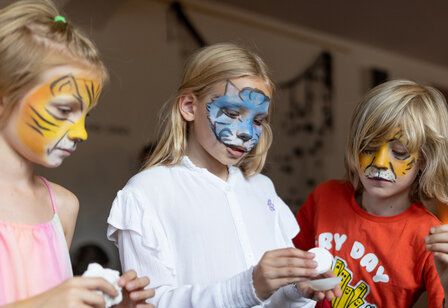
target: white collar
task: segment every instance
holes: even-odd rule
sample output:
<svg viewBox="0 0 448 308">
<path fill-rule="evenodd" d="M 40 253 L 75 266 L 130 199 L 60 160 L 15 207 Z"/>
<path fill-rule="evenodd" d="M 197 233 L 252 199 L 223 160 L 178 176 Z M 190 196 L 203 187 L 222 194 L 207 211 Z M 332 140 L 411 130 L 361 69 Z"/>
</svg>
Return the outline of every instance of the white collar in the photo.
<svg viewBox="0 0 448 308">
<path fill-rule="evenodd" d="M 187 155 L 183 156 L 181 160 L 180 165 L 183 166 L 192 171 L 200 173 L 210 179 L 214 182 L 219 184 L 220 185 L 232 186 L 236 179 L 239 175 L 242 176 L 242 172 L 241 171 L 238 167 L 234 166 L 227 166 L 229 174 L 227 181 L 225 181 L 220 178 L 206 169 L 206 168 L 196 166 Z"/>
</svg>

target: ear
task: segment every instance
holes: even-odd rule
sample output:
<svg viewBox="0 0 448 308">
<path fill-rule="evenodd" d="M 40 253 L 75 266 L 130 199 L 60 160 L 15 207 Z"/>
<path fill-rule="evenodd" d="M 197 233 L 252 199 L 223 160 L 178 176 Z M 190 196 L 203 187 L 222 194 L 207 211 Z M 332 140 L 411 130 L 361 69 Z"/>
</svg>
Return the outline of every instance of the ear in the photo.
<svg viewBox="0 0 448 308">
<path fill-rule="evenodd" d="M 184 120 L 188 122 L 194 121 L 195 117 L 196 110 L 197 100 L 196 96 L 192 93 L 187 93 L 183 95 L 178 99 L 178 107 L 181 114 Z"/>
</svg>

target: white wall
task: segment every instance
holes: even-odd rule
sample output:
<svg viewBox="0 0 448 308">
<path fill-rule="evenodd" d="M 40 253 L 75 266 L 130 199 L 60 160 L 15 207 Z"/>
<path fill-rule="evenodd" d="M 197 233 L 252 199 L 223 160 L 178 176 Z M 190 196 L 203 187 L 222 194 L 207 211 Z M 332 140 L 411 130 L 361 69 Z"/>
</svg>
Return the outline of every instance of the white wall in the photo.
<svg viewBox="0 0 448 308">
<path fill-rule="evenodd" d="M 172 19 L 167 18 L 167 5 L 165 1 L 131 0 L 124 1 L 114 0 L 89 1 L 85 0 L 71 0 L 66 5 L 68 17 L 80 22 L 97 43 L 111 72 L 111 81 L 100 101 L 99 105 L 88 120 L 90 124 L 89 141 L 80 146 L 76 154 L 67 160 L 61 168 L 41 171 L 51 180 L 66 186 L 78 196 L 81 206 L 73 247 L 85 241 L 98 241 L 106 247 L 109 253 L 116 257 L 116 250 L 105 240 L 106 219 L 115 194 L 135 172 L 138 153 L 146 142 L 153 138 L 156 128 L 158 110 L 175 88 L 182 66 L 179 44 L 173 35 Z M 334 140 L 327 158 L 328 177 L 343 177 L 343 152 L 350 114 L 354 105 L 368 88 L 366 73 L 369 68 L 378 67 L 387 70 L 392 78 L 407 78 L 448 87 L 448 69 L 440 67 L 381 50 L 336 38 L 309 30 L 295 27 L 263 17 L 242 12 L 206 2 L 192 2 L 187 11 L 192 20 L 208 42 L 230 41 L 241 42 L 257 51 L 271 67 L 275 81 L 280 82 L 289 79 L 309 64 L 324 47 L 331 52 L 334 60 Z"/>
</svg>

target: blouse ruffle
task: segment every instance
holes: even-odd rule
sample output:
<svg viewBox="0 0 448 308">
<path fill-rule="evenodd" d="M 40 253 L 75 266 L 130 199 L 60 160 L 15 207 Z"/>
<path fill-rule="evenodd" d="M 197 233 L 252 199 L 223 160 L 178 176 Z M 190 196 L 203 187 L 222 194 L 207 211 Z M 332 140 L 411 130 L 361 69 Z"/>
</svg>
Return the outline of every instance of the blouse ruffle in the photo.
<svg viewBox="0 0 448 308">
<path fill-rule="evenodd" d="M 142 245 L 149 249 L 156 258 L 174 274 L 174 261 L 171 255 L 167 253 L 170 249 L 168 243 L 167 237 L 155 211 L 151 207 L 149 203 L 137 190 L 129 189 L 123 189 L 118 192 L 116 197 L 113 202 L 109 217 L 107 221 L 109 225 L 107 232 L 107 238 L 117 244 L 117 238 L 116 233 L 118 230 L 135 232 L 141 236 Z"/>
</svg>

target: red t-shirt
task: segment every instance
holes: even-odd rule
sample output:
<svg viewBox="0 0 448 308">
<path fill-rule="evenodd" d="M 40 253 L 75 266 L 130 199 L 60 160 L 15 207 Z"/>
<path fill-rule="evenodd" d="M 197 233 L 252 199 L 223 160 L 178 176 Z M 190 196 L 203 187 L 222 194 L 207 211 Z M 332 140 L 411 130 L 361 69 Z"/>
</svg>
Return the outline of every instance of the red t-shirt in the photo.
<svg viewBox="0 0 448 308">
<path fill-rule="evenodd" d="M 294 240 L 296 247 L 305 250 L 318 246 L 328 249 L 335 256 L 334 273 L 342 278 L 341 284 L 343 295 L 332 301 L 332 307 L 411 307 L 425 289 L 428 293 L 429 307 L 442 307 L 444 292 L 436 270 L 432 254 L 425 249 L 424 237 L 429 233 L 430 227 L 441 223 L 420 203 L 413 204 L 405 212 L 391 217 L 375 216 L 364 211 L 357 203 L 352 185 L 347 182 L 333 180 L 320 185 L 313 191 L 297 213 L 297 217 L 301 230 Z M 328 302 L 319 305 L 330 306 Z"/>
</svg>

